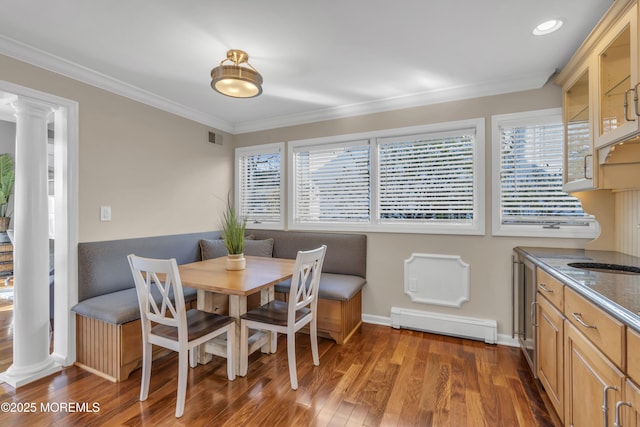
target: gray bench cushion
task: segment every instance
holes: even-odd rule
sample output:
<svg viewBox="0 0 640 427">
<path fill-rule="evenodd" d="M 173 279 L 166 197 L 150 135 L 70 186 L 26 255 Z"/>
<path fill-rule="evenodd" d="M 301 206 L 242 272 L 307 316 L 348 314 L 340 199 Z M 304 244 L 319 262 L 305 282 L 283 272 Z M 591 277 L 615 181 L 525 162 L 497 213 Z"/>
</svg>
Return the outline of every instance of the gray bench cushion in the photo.
<svg viewBox="0 0 640 427">
<path fill-rule="evenodd" d="M 72 311 L 84 316 L 97 319 L 108 323 L 117 324 L 121 324 L 140 319 L 140 311 L 135 287 L 127 289 L 106 294 L 87 299 L 79 303 L 72 308 Z M 183 291 L 185 303 L 191 302 L 197 298 L 197 290 L 184 287 Z M 152 291 L 152 294 L 157 303 L 161 303 L 161 297 L 159 293 Z"/>
<path fill-rule="evenodd" d="M 349 275 L 328 273 L 323 272 L 321 275 L 318 294 L 319 298 L 324 299 L 346 301 L 353 297 L 365 284 L 366 280 L 361 277 Z M 287 280 L 276 285 L 275 288 L 276 292 L 288 293 L 290 289 L 291 280 Z"/>
</svg>

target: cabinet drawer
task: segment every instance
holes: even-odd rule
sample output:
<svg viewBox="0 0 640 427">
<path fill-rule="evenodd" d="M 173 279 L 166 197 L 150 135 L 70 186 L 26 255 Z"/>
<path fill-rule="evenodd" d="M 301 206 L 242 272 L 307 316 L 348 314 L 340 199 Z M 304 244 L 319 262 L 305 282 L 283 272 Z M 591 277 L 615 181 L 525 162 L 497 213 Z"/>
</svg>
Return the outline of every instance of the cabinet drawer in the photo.
<svg viewBox="0 0 640 427">
<path fill-rule="evenodd" d="M 623 370 L 625 366 L 625 325 L 615 319 L 568 287 L 566 287 L 564 292 L 565 296 L 565 317 L 617 366 Z"/>
<path fill-rule="evenodd" d="M 558 310 L 563 311 L 564 307 L 564 291 L 563 293 L 564 284 L 556 279 L 540 268 L 537 268 L 536 275 L 536 282 L 537 291 L 548 299 Z"/>
<path fill-rule="evenodd" d="M 627 328 L 626 338 L 627 340 L 626 346 L 627 350 L 626 352 L 627 356 L 627 374 L 636 384 L 640 384 L 640 334 L 634 330 Z"/>
</svg>

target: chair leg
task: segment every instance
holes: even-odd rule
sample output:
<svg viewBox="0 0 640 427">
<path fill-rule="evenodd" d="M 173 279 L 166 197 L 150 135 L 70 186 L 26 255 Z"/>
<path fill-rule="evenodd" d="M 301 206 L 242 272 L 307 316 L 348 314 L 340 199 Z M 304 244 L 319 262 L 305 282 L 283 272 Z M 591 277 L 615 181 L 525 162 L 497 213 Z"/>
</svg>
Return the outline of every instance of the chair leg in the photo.
<svg viewBox="0 0 640 427">
<path fill-rule="evenodd" d="M 290 378 L 291 386 L 293 390 L 297 390 L 298 386 L 296 364 L 296 360 L 295 337 L 295 332 L 291 331 L 291 332 L 287 334 L 287 341 L 288 359 Z"/>
<path fill-rule="evenodd" d="M 189 350 L 189 366 L 194 369 L 197 365 L 197 357 L 196 357 L 199 351 L 200 346 L 196 346 L 190 349 Z"/>
<path fill-rule="evenodd" d="M 228 379 L 231 381 L 235 380 L 236 374 L 236 368 L 237 368 L 235 360 L 236 352 L 235 324 L 231 324 L 233 325 L 229 326 L 226 333 L 227 337 L 227 369 Z M 245 362 L 245 376 L 247 368 Z"/>
<path fill-rule="evenodd" d="M 178 418 L 183 415 L 186 395 L 186 391 L 188 370 L 188 359 L 189 357 L 187 351 L 181 350 L 179 353 L 178 380 L 178 386 L 176 404 L 176 409 L 175 416 Z"/>
<path fill-rule="evenodd" d="M 312 352 L 313 362 L 315 366 L 319 366 L 318 338 L 317 340 L 317 323 L 315 317 L 310 324 L 310 335 Z"/>
<path fill-rule="evenodd" d="M 148 396 L 150 380 L 152 360 L 152 344 L 143 342 L 143 354 L 142 371 L 141 386 L 140 397 L 140 401 L 145 401 Z"/>
<path fill-rule="evenodd" d="M 248 338 L 249 328 L 244 320 L 241 320 L 241 324 L 240 327 L 241 331 L 240 336 L 240 344 L 239 367 L 238 371 L 240 376 L 246 376 L 248 368 Z"/>
<path fill-rule="evenodd" d="M 278 336 L 277 332 L 273 331 L 268 333 L 270 333 L 270 342 L 271 346 L 270 351 L 271 354 L 275 354 L 277 350 L 277 336 Z"/>
</svg>

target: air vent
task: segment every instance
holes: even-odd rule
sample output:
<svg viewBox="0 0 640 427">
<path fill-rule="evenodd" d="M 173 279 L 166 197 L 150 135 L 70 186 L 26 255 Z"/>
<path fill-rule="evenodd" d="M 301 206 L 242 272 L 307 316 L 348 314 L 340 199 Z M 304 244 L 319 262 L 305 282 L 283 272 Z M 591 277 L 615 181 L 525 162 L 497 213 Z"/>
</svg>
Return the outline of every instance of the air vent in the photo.
<svg viewBox="0 0 640 427">
<path fill-rule="evenodd" d="M 213 132 L 209 132 L 208 135 L 208 140 L 210 143 L 222 146 L 223 142 L 223 137 L 221 134 Z"/>
</svg>

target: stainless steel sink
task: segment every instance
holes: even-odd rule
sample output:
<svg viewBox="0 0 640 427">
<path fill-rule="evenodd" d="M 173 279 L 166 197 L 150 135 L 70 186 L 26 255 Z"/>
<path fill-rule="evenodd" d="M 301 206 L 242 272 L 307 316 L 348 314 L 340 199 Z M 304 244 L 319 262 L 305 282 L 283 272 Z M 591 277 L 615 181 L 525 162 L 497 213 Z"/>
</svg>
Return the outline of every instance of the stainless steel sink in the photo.
<svg viewBox="0 0 640 427">
<path fill-rule="evenodd" d="M 612 264 L 591 262 L 573 262 L 566 265 L 576 268 L 608 273 L 627 274 L 640 274 L 640 267 L 627 265 Z"/>
</svg>

